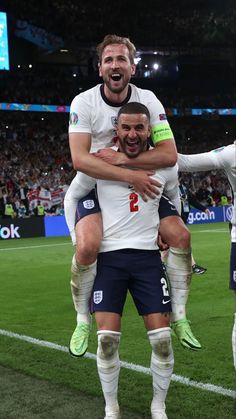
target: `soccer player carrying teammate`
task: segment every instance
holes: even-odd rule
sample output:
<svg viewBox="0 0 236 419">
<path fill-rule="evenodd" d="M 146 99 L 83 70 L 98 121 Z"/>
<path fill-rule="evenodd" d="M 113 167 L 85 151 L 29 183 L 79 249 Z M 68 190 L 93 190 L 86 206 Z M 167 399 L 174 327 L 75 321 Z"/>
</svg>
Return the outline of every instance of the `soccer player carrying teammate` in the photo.
<svg viewBox="0 0 236 419">
<path fill-rule="evenodd" d="M 235 299 L 235 316 L 232 334 L 232 345 L 234 365 L 236 370 L 236 144 L 231 144 L 233 145 L 224 146 L 220 148 L 204 153 L 189 155 L 178 154 L 178 163 L 180 171 L 193 172 L 223 169 L 227 177 L 232 189 L 234 200 L 232 217 L 231 222 L 232 225 L 231 230 L 231 243 L 230 266 L 230 280 L 229 287 L 234 291 Z"/>
<path fill-rule="evenodd" d="M 158 193 L 159 183 L 151 177 L 152 171 L 161 167 L 175 166 L 177 156 L 174 138 L 166 117 L 165 111 L 161 103 L 151 91 L 138 88 L 129 82 L 135 71 L 134 59 L 136 51 L 135 47 L 128 38 L 120 37 L 116 35 L 107 35 L 97 49 L 99 60 L 99 72 L 104 82 L 76 96 L 71 103 L 69 133 L 70 149 L 74 168 L 78 171 L 65 196 L 65 215 L 73 243 L 76 244 L 76 251 L 72 261 L 71 291 L 77 315 L 77 325 L 70 342 L 70 352 L 76 356 L 81 356 L 87 351 L 90 326 L 90 318 L 88 302 L 90 297 L 96 270 L 96 261 L 102 237 L 102 222 L 101 215 L 97 213 L 81 217 L 75 226 L 75 216 L 78 202 L 86 193 L 80 180 L 83 173 L 94 178 L 127 182 L 133 186 L 135 191 L 144 201 L 155 198 Z M 160 233 L 164 240 L 170 247 L 170 256 L 167 268 L 172 287 L 173 316 L 173 327 L 182 345 L 192 349 L 200 349 L 201 345 L 193 335 L 186 317 L 185 308 L 188 296 L 191 273 L 191 263 L 190 234 L 181 219 L 170 211 L 169 217 L 163 218 L 160 227 Z M 111 146 L 114 142 L 117 114 L 121 106 L 129 101 L 137 101 L 145 104 L 150 112 L 151 132 L 154 148 L 144 152 L 132 159 L 132 165 L 129 158 L 123 153 L 117 153 L 122 161 L 117 162 L 107 161 L 115 157 L 110 155 L 111 149 L 102 150 L 96 153 L 100 149 Z M 130 166 L 135 165 L 139 170 L 132 170 Z"/>
<path fill-rule="evenodd" d="M 97 193 L 103 220 L 103 237 L 97 264 L 97 269 L 92 296 L 92 310 L 95 314 L 98 331 L 97 367 L 105 400 L 105 419 L 111 418 L 116 419 L 120 418 L 120 411 L 118 403 L 118 385 L 120 365 L 118 350 L 121 333 L 121 317 L 128 289 L 132 296 L 139 314 L 143 316 L 144 322 L 152 350 L 151 365 L 153 380 L 153 398 L 151 406 L 152 419 L 163 419 L 167 418 L 165 411 L 165 400 L 172 374 L 174 361 L 171 343 L 170 315 L 171 303 L 167 280 L 164 273 L 157 242 L 157 233 L 159 221 L 158 207 L 163 189 L 174 201 L 178 199 L 178 186 L 176 181 L 177 165 L 171 168 L 161 169 L 153 173 L 153 178 L 157 179 L 160 184 L 160 193 L 155 199 L 144 202 L 134 190 L 133 186 L 127 182 L 104 180 L 97 180 Z M 146 106 L 137 102 L 130 102 L 122 107 L 118 113 L 117 130 L 118 139 L 117 147 L 132 159 L 148 148 L 148 139 L 150 132 L 150 115 Z M 91 187 L 93 180 L 82 176 L 81 181 L 85 189 Z M 83 201 L 88 202 L 86 197 Z"/>
</svg>

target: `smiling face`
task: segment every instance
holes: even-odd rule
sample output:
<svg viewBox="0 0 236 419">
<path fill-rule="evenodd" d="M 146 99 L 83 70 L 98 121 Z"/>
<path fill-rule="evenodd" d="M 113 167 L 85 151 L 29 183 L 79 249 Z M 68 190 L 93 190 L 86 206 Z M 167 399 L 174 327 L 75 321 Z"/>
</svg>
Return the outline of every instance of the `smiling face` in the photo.
<svg viewBox="0 0 236 419">
<path fill-rule="evenodd" d="M 105 95 L 109 98 L 112 94 L 116 94 L 120 95 L 123 91 L 125 96 L 127 93 L 127 87 L 132 75 L 136 74 L 135 73 L 135 64 L 131 64 L 128 48 L 123 44 L 111 44 L 107 45 L 103 51 L 101 61 L 99 65 L 99 74 L 103 79 L 105 86 Z"/>
<path fill-rule="evenodd" d="M 147 149 L 147 142 L 150 135 L 150 125 L 149 120 L 146 114 L 139 113 L 131 114 L 126 114 L 124 113 L 119 116 L 117 124 L 117 135 L 119 139 L 118 141 L 120 150 L 126 154 L 129 158 L 133 158 L 138 156 L 139 154 Z"/>
</svg>

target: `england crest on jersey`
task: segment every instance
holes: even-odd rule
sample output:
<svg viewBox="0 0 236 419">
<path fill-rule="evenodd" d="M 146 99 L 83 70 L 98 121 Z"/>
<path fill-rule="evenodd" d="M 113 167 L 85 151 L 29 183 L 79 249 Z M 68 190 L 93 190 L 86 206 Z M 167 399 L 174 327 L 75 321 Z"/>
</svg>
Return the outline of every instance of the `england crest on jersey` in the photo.
<svg viewBox="0 0 236 419">
<path fill-rule="evenodd" d="M 93 294 L 93 300 L 95 304 L 99 304 L 102 301 L 103 297 L 103 291 L 101 290 L 97 291 L 96 290 Z"/>
<path fill-rule="evenodd" d="M 84 208 L 90 210 L 88 209 L 93 209 L 95 207 L 95 203 L 94 200 L 90 199 L 83 202 L 83 204 Z"/>
<path fill-rule="evenodd" d="M 112 116 L 111 118 L 112 126 L 115 127 L 116 127 L 117 123 L 117 116 Z"/>
</svg>

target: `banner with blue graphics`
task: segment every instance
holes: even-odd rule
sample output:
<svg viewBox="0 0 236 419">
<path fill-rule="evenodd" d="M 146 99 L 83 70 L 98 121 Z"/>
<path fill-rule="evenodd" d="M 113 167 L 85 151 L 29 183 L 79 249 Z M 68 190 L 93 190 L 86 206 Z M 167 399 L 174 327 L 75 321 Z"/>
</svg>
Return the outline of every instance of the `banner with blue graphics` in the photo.
<svg viewBox="0 0 236 419">
<path fill-rule="evenodd" d="M 69 231 L 64 216 L 51 216 L 53 217 L 48 216 L 50 217 L 45 217 L 45 222 L 44 220 L 45 226 L 45 236 L 48 237 L 53 236 L 51 237 L 60 236 L 67 236 L 69 235 Z"/>
<path fill-rule="evenodd" d="M 226 206 L 212 207 L 208 207 L 210 211 L 210 213 L 208 214 L 194 208 L 191 209 L 188 219 L 188 224 L 202 224 L 220 222 L 228 222 L 231 220 L 232 216 L 232 205 L 228 205 Z"/>
</svg>

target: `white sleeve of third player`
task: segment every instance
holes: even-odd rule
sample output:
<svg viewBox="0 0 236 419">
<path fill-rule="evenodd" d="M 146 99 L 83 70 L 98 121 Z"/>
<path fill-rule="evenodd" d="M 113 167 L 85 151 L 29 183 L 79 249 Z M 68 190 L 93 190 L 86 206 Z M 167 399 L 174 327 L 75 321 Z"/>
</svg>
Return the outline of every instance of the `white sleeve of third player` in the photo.
<svg viewBox="0 0 236 419">
<path fill-rule="evenodd" d="M 184 172 L 190 172 L 205 171 L 217 169 L 221 168 L 216 154 L 212 151 L 209 152 L 189 155 L 179 154 L 178 152 L 178 161 L 179 171 Z"/>
</svg>

